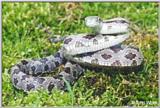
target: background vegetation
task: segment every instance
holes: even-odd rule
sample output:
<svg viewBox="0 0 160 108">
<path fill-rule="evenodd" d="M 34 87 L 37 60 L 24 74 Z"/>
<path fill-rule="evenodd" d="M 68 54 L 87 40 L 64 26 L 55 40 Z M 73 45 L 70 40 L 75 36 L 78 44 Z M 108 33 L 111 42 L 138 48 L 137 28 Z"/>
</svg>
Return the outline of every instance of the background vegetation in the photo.
<svg viewBox="0 0 160 108">
<path fill-rule="evenodd" d="M 3 103 L 2 101 L 3 106 L 63 106 L 67 105 L 71 106 L 74 105 L 89 106 L 93 105 L 98 106 L 113 106 L 126 105 L 149 106 L 153 106 L 158 105 L 158 65 L 157 67 L 158 55 L 157 22 L 158 14 L 157 16 L 158 4 L 156 3 L 87 3 L 36 3 L 24 2 L 20 3 L 12 2 L 8 3 L 3 1 L 2 6 L 2 29 L 3 47 L 2 51 L 3 53 L 2 58 L 3 68 L 2 79 Z M 86 72 L 71 89 L 71 92 L 66 92 L 55 90 L 50 94 L 45 91 L 37 91 L 27 94 L 20 90 L 15 89 L 12 85 L 10 77 L 10 70 L 11 66 L 15 64 L 22 59 L 31 58 L 38 58 L 46 56 L 55 53 L 60 47 L 60 43 L 54 44 L 49 43 L 47 39 L 55 34 L 62 35 L 76 33 L 91 32 L 84 24 L 84 17 L 94 15 L 99 16 L 104 19 L 107 19 L 117 17 L 123 17 L 128 19 L 132 22 L 131 24 L 135 31 L 131 31 L 131 38 L 125 43 L 134 45 L 142 49 L 145 58 L 144 63 L 144 67 L 142 71 L 136 72 L 132 72 L 128 74 L 124 74 L 117 72 L 116 73 L 92 71 L 86 70 Z"/>
</svg>

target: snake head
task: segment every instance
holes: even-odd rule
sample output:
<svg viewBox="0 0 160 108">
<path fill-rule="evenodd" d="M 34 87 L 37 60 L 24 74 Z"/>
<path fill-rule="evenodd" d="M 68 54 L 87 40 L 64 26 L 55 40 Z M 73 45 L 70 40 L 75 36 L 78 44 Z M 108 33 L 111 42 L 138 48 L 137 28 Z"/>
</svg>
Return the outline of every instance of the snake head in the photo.
<svg viewBox="0 0 160 108">
<path fill-rule="evenodd" d="M 97 16 L 89 16 L 85 18 L 85 22 L 86 26 L 91 27 L 96 27 L 100 25 L 101 19 Z"/>
</svg>

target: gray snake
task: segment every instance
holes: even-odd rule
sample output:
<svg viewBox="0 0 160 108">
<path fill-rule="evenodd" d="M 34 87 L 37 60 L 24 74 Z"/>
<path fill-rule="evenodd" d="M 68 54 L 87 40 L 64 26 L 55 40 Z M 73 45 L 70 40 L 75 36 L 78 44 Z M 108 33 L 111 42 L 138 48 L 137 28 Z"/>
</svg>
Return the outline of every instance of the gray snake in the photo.
<svg viewBox="0 0 160 108">
<path fill-rule="evenodd" d="M 63 41 L 63 45 L 57 53 L 44 58 L 27 60 L 22 60 L 18 63 L 11 67 L 11 79 L 13 84 L 16 88 L 21 89 L 26 92 L 33 90 L 42 89 L 40 88 L 50 91 L 54 88 L 62 90 L 67 90 L 66 82 L 72 86 L 85 71 L 84 67 L 88 67 L 95 68 L 93 67 L 101 68 L 122 69 L 126 70 L 130 68 L 137 68 L 142 65 L 143 57 L 142 53 L 139 48 L 132 46 L 120 44 L 124 41 L 129 37 L 129 21 L 122 18 L 116 18 L 104 21 L 99 18 L 100 17 L 94 16 L 90 16 L 85 19 L 85 24 L 89 27 L 91 27 L 94 33 L 88 34 L 73 34 L 66 37 L 62 39 L 52 39 L 52 42 Z M 64 63 L 64 70 L 53 76 L 52 77 L 48 76 L 44 77 L 40 75 L 47 73 L 50 73 Z"/>
</svg>

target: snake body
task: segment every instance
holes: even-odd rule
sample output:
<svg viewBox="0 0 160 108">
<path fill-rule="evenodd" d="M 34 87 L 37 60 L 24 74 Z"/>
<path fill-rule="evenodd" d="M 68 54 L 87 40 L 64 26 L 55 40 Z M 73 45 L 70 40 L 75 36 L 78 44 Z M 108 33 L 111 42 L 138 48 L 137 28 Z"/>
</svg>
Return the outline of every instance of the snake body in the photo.
<svg viewBox="0 0 160 108">
<path fill-rule="evenodd" d="M 138 68 L 143 62 L 143 57 L 142 53 L 139 48 L 131 46 L 125 45 L 120 44 L 129 37 L 127 21 L 121 18 L 110 19 L 110 20 L 98 23 L 106 26 L 101 26 L 92 22 L 93 18 L 96 22 L 95 16 L 92 16 L 85 19 L 87 27 L 91 25 L 94 31 L 98 26 L 98 29 L 95 34 L 76 34 L 70 35 L 63 39 L 63 45 L 59 51 L 55 54 L 50 56 L 38 59 L 27 60 L 23 60 L 11 67 L 11 79 L 13 84 L 16 88 L 24 90 L 26 92 L 33 90 L 36 90 L 41 88 L 50 91 L 55 88 L 62 90 L 67 90 L 66 82 L 73 85 L 84 72 L 85 71 L 83 67 L 87 66 L 92 67 L 110 68 L 110 67 L 119 69 L 123 68 L 126 69 L 134 67 Z M 45 77 L 41 76 L 42 74 L 49 73 L 56 69 L 56 68 L 64 63 L 64 70 L 56 75 L 52 77 Z M 108 25 L 112 25 L 109 31 L 108 29 Z M 115 30 L 113 29 L 118 28 Z"/>
</svg>

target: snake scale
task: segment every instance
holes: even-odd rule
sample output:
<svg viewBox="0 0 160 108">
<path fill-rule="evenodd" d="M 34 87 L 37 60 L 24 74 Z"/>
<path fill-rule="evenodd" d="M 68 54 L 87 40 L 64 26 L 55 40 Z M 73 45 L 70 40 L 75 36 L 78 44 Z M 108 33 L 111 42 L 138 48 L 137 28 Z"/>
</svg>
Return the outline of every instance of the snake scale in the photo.
<svg viewBox="0 0 160 108">
<path fill-rule="evenodd" d="M 129 23 L 126 19 L 120 18 L 115 18 L 107 20 L 102 20 L 97 16 L 89 16 L 85 18 L 85 24 L 92 29 L 93 33 L 87 34 L 75 34 L 59 38 L 52 38 L 52 42 L 63 41 L 63 45 L 57 53 L 43 58 L 26 60 L 22 60 L 18 63 L 11 67 L 11 79 L 13 84 L 16 88 L 21 89 L 26 92 L 33 90 L 44 89 L 50 91 L 55 88 L 62 90 L 67 90 L 66 82 L 73 85 L 84 72 L 86 67 L 96 68 L 102 68 L 109 69 L 107 68 L 116 69 L 124 69 L 126 72 L 130 67 L 132 71 L 133 68 L 137 68 L 142 65 L 143 57 L 142 53 L 139 48 L 132 46 L 120 44 L 124 41 L 129 37 Z M 64 70 L 53 76 L 52 77 L 48 76 L 40 76 L 45 73 L 50 73 L 64 63 Z"/>
</svg>

